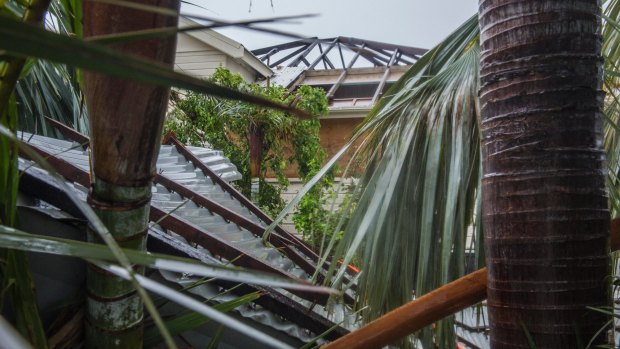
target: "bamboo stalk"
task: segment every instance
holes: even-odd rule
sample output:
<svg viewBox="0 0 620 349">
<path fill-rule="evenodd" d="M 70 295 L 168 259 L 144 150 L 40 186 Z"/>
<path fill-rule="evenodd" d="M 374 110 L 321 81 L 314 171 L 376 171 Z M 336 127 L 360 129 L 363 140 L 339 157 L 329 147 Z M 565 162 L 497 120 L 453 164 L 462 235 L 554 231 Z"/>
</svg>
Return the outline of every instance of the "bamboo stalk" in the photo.
<svg viewBox="0 0 620 349">
<path fill-rule="evenodd" d="M 363 349 L 380 348 L 396 341 L 401 338 L 417 331 L 447 316 L 474 305 L 486 299 L 487 275 L 487 269 L 483 268 L 445 285 L 386 314 L 363 327 L 340 338 L 322 347 L 324 349 Z M 620 219 L 611 220 L 610 238 L 611 251 L 620 250 Z"/>
<path fill-rule="evenodd" d="M 88 72 L 85 76 L 85 93 L 91 121 L 91 142 L 93 158 L 93 170 L 92 187 L 88 201 L 121 247 L 141 250 L 145 249 L 152 183 L 169 93 L 169 89 Z M 89 265 L 87 284 L 88 289 L 86 325 L 86 347 L 91 348 L 141 348 L 143 332 L 143 304 L 132 284 L 106 272 L 93 265 Z M 177 27 L 178 17 L 165 15 L 96 2 L 84 2 L 84 32 L 86 37 L 165 27 Z M 166 65 L 172 69 L 176 44 L 176 37 L 114 45 L 116 49 L 128 54 L 140 56 Z M 170 9 L 178 13 L 180 5 L 179 0 L 137 0 L 142 4 Z M 89 230 L 88 240 L 100 243 L 97 234 Z"/>
</svg>

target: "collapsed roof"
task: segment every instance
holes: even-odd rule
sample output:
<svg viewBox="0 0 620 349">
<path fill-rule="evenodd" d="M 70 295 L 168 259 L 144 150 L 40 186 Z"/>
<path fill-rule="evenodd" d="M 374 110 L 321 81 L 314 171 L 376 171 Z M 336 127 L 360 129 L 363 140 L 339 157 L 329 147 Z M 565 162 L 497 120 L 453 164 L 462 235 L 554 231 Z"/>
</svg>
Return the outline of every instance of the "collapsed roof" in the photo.
<svg viewBox="0 0 620 349">
<path fill-rule="evenodd" d="M 418 60 L 427 51 L 420 48 L 391 44 L 348 37 L 337 37 L 325 39 L 311 38 L 263 48 L 252 51 L 258 58 L 274 70 L 274 76 L 268 81 L 288 88 L 292 92 L 298 85 L 309 85 L 323 88 L 326 92 L 332 110 L 340 108 L 371 108 L 390 85 L 400 78 L 408 68 Z"/>
<path fill-rule="evenodd" d="M 220 151 L 205 148 L 187 147 L 171 139 L 170 144 L 162 145 L 157 162 L 157 176 L 152 190 L 151 211 L 152 226 L 149 230 L 148 250 L 192 258 L 213 264 L 231 264 L 309 281 L 315 272 L 317 255 L 295 236 L 279 228 L 268 238 L 269 244 L 262 243 L 262 235 L 271 219 L 231 186 L 229 180 L 240 179 L 237 170 Z M 345 318 L 348 311 L 327 312 L 326 297 L 302 292 L 248 285 L 242 287 L 226 281 L 215 281 L 215 283 L 194 288 L 191 292 L 206 300 L 234 287 L 230 294 L 238 296 L 257 291 L 264 293 L 252 306 L 238 310 L 241 316 L 285 334 L 303 343 L 332 328 L 326 338 L 338 338 L 352 328 L 354 319 L 335 325 Z M 89 151 L 81 147 L 84 139 L 72 142 L 23 133 L 19 134 L 62 175 L 81 198 L 85 201 L 89 185 Z M 19 165 L 22 176 L 20 192 L 45 202 L 44 209 L 61 210 L 77 217 L 82 216 L 61 191 L 46 172 L 27 159 L 20 158 Z M 182 287 L 193 280 L 192 276 L 161 272 L 161 278 Z M 221 295 L 214 300 L 221 303 L 230 299 L 230 295 Z"/>
<path fill-rule="evenodd" d="M 266 245 L 262 240 L 266 225 L 271 224 L 271 219 L 231 186 L 229 181 L 239 179 L 239 172 L 219 151 L 205 148 L 187 147 L 171 138 L 166 145 L 162 145 L 157 162 L 157 173 L 152 190 L 151 215 L 152 224 L 149 230 L 148 250 L 196 259 L 211 264 L 232 264 L 309 281 L 316 268 L 317 254 L 295 236 L 278 227 Z M 327 308 L 325 297 L 309 294 L 246 284 L 241 285 L 221 280 L 191 288 L 190 292 L 199 299 L 221 302 L 259 290 L 263 295 L 251 304 L 237 309 L 238 316 L 274 335 L 285 336 L 289 344 L 310 342 L 315 336 L 326 333 L 325 339 L 332 340 L 345 334 L 359 325 L 352 309 L 348 306 L 353 300 L 354 285 L 344 294 L 344 303 Z M 85 200 L 89 186 L 89 152 L 83 146 L 88 144 L 88 139 L 65 128 L 63 134 L 70 136 L 74 142 L 23 133 L 19 134 L 65 178 L 78 196 Z M 19 167 L 21 173 L 20 192 L 44 202 L 25 208 L 46 214 L 51 221 L 69 217 L 81 218 L 81 214 L 47 172 L 28 159 L 20 158 Z M 472 312 L 464 312 L 457 317 L 457 332 L 459 340 L 469 348 L 487 348 L 488 339 L 486 326 L 479 327 Z M 159 280 L 183 288 L 199 280 L 191 275 L 157 271 Z M 204 331 L 196 331 L 191 337 L 197 346 L 206 344 Z M 229 346 L 247 348 L 247 344 L 232 336 Z M 325 272 L 324 268 L 319 268 L 319 281 Z M 352 271 L 346 279 L 355 278 Z"/>
</svg>

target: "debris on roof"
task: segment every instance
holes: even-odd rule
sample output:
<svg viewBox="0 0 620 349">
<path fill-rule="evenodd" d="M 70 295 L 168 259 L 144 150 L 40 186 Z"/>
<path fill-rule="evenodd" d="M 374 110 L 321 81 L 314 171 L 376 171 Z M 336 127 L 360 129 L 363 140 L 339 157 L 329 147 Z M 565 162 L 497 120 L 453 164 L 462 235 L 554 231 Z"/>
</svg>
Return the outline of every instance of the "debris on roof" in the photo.
<svg viewBox="0 0 620 349">
<path fill-rule="evenodd" d="M 235 167 L 220 153 L 211 149 L 184 147 L 174 144 L 162 145 L 157 162 L 157 175 L 152 191 L 151 221 L 159 221 L 149 229 L 149 250 L 176 254 L 220 264 L 232 263 L 240 266 L 257 269 L 304 280 L 310 280 L 315 268 L 313 257 L 306 255 L 307 248 L 281 230 L 273 234 L 269 244 L 264 244 L 260 233 L 271 222 L 229 185 L 227 180 L 239 178 Z M 343 325 L 336 327 L 333 318 L 343 319 L 347 317 L 345 313 L 335 314 L 325 309 L 326 299 L 301 292 L 246 285 L 241 291 L 246 293 L 258 290 L 265 294 L 257 302 L 258 308 L 239 310 L 242 317 L 246 317 L 305 342 L 335 326 L 335 330 L 326 338 L 335 338 L 347 332 Z M 32 146 L 66 177 L 75 190 L 84 201 L 88 189 L 89 153 L 79 143 L 22 133 L 20 137 Z M 62 209 L 71 203 L 56 192 L 49 175 L 46 183 L 46 172 L 23 157 L 20 161 L 20 168 L 25 179 L 21 191 Z M 162 277 L 181 286 L 192 276 L 167 273 Z M 347 327 L 354 328 L 354 316 L 346 321 Z M 224 283 L 214 283 L 217 287 L 228 288 L 235 286 Z M 215 168 L 207 173 L 202 169 L 207 166 Z M 38 185 L 31 184 L 38 179 Z"/>
<path fill-rule="evenodd" d="M 227 181 L 240 178 L 235 167 L 220 152 L 210 149 L 184 146 L 172 139 L 168 145 L 162 145 L 157 162 L 157 174 L 152 191 L 151 219 L 153 223 L 149 230 L 148 250 L 196 259 L 213 264 L 233 264 L 310 281 L 316 267 L 316 255 L 292 235 L 280 229 L 270 237 L 270 244 L 263 244 L 262 233 L 271 220 L 231 187 Z M 216 279 L 213 283 L 191 289 L 194 295 L 205 300 L 224 302 L 236 297 L 258 291 L 264 295 L 250 305 L 237 309 L 237 314 L 251 323 L 256 323 L 306 344 L 316 336 L 330 330 L 324 339 L 333 340 L 357 328 L 360 324 L 349 304 L 353 301 L 355 285 L 345 293 L 343 303 L 327 306 L 326 299 L 304 293 L 251 285 L 240 285 Z M 31 145 L 40 155 L 45 155 L 52 166 L 67 179 L 78 196 L 85 200 L 89 185 L 89 152 L 82 143 L 59 140 L 20 132 L 20 137 Z M 72 215 L 79 218 L 80 214 L 47 173 L 28 159 L 19 158 L 19 166 L 22 177 L 19 190 L 24 194 L 41 200 L 46 210 L 63 210 L 47 216 L 51 219 L 55 217 L 65 220 Z M 468 348 L 488 348 L 488 339 L 484 312 L 479 318 L 471 308 L 456 315 L 457 339 Z M 182 288 L 197 280 L 190 274 L 182 273 L 158 272 L 161 279 Z M 322 268 L 318 273 L 319 277 L 325 273 Z"/>
</svg>

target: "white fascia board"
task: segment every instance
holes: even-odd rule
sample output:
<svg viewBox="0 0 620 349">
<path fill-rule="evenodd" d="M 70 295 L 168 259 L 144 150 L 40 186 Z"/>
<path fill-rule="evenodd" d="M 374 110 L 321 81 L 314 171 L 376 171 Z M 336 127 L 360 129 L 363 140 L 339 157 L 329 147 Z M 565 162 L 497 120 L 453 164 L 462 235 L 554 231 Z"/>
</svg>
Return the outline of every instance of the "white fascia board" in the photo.
<svg viewBox="0 0 620 349">
<path fill-rule="evenodd" d="M 361 118 L 365 118 L 372 108 L 366 107 L 361 107 L 357 108 L 339 108 L 329 109 L 329 114 L 319 117 L 320 120 L 327 119 L 346 119 Z"/>
</svg>

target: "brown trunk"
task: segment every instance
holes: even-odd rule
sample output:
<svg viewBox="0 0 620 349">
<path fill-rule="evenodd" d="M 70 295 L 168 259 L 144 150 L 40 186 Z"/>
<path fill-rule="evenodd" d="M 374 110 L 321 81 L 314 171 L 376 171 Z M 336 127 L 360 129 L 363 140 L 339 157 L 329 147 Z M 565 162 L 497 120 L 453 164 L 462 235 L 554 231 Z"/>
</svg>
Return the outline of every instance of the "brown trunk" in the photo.
<svg viewBox="0 0 620 349">
<path fill-rule="evenodd" d="M 85 73 L 85 92 L 90 116 L 93 178 L 89 202 L 121 247 L 144 250 L 149 213 L 151 188 L 169 93 L 168 89 L 92 73 Z M 142 348 L 142 303 L 131 283 L 122 280 L 90 264 L 87 280 L 88 296 L 88 313 L 86 317 L 86 346 L 90 348 Z M 177 27 L 178 17 L 86 0 L 84 4 L 84 36 L 93 36 L 165 27 Z M 114 48 L 126 53 L 143 57 L 166 65 L 172 70 L 176 45 L 176 37 L 118 45 Z M 133 2 L 179 11 L 180 0 L 140 0 Z M 91 231 L 88 236 L 89 241 L 99 241 L 98 236 Z"/>
<path fill-rule="evenodd" d="M 168 101 L 169 89 L 135 82 L 93 73 L 85 73 L 86 94 L 91 120 L 93 156 L 93 167 L 97 177 L 107 182 L 125 186 L 142 186 L 151 182 L 155 172 L 155 161 L 158 153 L 164 116 Z M 175 27 L 178 21 L 177 17 L 164 15 L 91 1 L 85 1 L 84 6 L 84 37 L 163 27 Z M 174 60 L 176 38 L 172 36 L 165 39 L 136 42 L 115 46 L 118 50 L 162 63 L 172 68 Z M 179 0 L 141 0 L 135 2 L 158 7 L 168 8 L 178 11 Z"/>
<path fill-rule="evenodd" d="M 597 0 L 568 1 L 480 0 L 481 54 L 481 121 L 483 160 L 483 216 L 488 272 L 488 302 L 492 348 L 530 348 L 526 334 L 530 334 L 537 348 L 575 348 L 585 346 L 606 323 L 606 317 L 585 308 L 608 305 L 609 248 L 608 243 L 609 214 L 605 189 L 605 162 L 602 147 L 602 119 L 600 10 Z M 594 344 L 605 342 L 604 330 Z"/>
<path fill-rule="evenodd" d="M 249 131 L 250 165 L 250 174 L 252 178 L 260 177 L 261 163 L 262 159 L 263 141 L 263 131 L 261 126 L 254 123 L 251 123 L 249 127 Z"/>
</svg>

